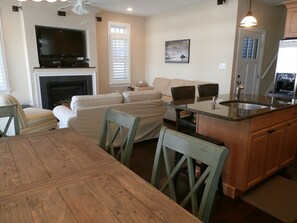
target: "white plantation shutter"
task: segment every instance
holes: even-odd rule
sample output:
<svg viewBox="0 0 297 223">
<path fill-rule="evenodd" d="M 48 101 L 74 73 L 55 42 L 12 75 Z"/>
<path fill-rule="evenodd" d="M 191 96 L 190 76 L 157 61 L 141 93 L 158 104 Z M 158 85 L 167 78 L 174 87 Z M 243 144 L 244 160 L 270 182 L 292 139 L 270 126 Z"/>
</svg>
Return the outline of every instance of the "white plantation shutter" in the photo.
<svg viewBox="0 0 297 223">
<path fill-rule="evenodd" d="M 128 24 L 109 22 L 109 54 L 110 76 L 110 85 L 131 85 L 130 59 L 130 25 Z"/>
<path fill-rule="evenodd" d="M 0 20 L 0 92 L 3 91 L 8 91 L 8 87 L 7 74 L 5 61 L 4 52 L 4 46 L 2 32 L 1 17 Z"/>
</svg>

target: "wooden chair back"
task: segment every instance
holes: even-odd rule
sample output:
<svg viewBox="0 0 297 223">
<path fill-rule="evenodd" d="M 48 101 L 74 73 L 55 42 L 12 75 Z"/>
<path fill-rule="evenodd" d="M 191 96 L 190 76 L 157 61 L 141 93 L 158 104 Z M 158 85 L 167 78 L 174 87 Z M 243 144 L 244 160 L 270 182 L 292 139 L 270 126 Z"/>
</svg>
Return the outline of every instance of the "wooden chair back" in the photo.
<svg viewBox="0 0 297 223">
<path fill-rule="evenodd" d="M 14 105 L 0 106 L 0 112 L 1 124 L 1 128 L 3 128 L 4 129 L 0 129 L 0 137 L 4 137 L 9 135 L 7 135 L 9 131 L 9 130 L 13 123 L 14 134 L 18 136 L 20 132 L 19 123 L 17 111 L 17 106 L 15 103 Z"/>
<path fill-rule="evenodd" d="M 108 108 L 106 112 L 103 129 L 102 128 L 101 134 L 99 140 L 99 146 L 107 152 L 117 159 L 126 166 L 129 166 L 130 160 L 131 158 L 134 141 L 135 136 L 140 119 L 141 118 L 126 113 Z"/>
<path fill-rule="evenodd" d="M 190 203 L 192 208 L 192 213 L 204 222 L 208 222 L 220 176 L 228 151 L 226 147 L 216 145 L 200 139 L 163 127 L 162 127 L 155 156 L 151 181 L 151 184 L 160 190 L 160 191 L 169 193 L 170 198 L 177 202 L 175 183 L 177 175 L 186 165 L 188 172 L 189 193 L 179 202 L 182 207 L 184 207 Z M 195 173 L 194 164 L 195 160 L 205 164 L 207 167 L 203 173 L 198 177 Z M 181 153 L 182 157 L 176 165 L 171 165 L 170 155 L 171 151 Z M 161 172 L 165 172 L 165 176 L 161 177 Z"/>
</svg>

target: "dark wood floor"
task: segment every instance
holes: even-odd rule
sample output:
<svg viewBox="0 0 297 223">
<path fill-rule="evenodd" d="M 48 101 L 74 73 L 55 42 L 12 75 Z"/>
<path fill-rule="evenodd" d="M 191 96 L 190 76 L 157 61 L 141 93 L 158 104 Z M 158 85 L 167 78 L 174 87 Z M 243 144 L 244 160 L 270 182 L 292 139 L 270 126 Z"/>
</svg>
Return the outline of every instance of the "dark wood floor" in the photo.
<svg viewBox="0 0 297 223">
<path fill-rule="evenodd" d="M 215 199 L 211 216 L 210 222 L 229 223 L 280 223 L 281 221 L 249 204 L 238 198 L 234 200 L 226 196 L 221 196 L 217 195 Z M 150 182 L 151 175 L 157 141 L 157 140 L 150 140 L 143 142 L 135 144 L 131 161 L 130 169 L 132 169 L 136 173 L 147 181 Z M 297 171 L 297 167 L 293 170 L 283 171 L 280 174 L 287 177 L 297 181 Z M 170 122 L 166 122 L 165 125 L 171 128 L 175 128 Z"/>
</svg>

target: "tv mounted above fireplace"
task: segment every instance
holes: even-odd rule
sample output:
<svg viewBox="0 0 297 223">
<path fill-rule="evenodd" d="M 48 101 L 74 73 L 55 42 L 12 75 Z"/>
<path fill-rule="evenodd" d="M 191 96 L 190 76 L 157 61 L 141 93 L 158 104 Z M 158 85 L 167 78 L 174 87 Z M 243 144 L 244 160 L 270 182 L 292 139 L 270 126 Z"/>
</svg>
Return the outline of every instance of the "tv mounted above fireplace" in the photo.
<svg viewBox="0 0 297 223">
<path fill-rule="evenodd" d="M 88 60 L 86 57 L 86 36 L 85 31 L 79 30 L 60 28 L 49 27 L 41 26 L 35 26 L 37 43 L 38 52 L 39 60 L 40 67 L 89 67 Z"/>
</svg>

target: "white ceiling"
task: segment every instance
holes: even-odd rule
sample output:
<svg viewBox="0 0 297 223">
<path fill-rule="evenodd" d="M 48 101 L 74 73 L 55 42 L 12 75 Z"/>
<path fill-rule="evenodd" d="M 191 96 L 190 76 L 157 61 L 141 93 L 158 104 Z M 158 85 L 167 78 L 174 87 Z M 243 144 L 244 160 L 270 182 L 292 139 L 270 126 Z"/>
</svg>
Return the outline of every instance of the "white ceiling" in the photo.
<svg viewBox="0 0 297 223">
<path fill-rule="evenodd" d="M 207 0 L 89 0 L 89 2 L 93 2 L 99 8 L 103 10 L 134 15 L 141 16 L 148 16 L 156 14 L 163 12 L 172 10 L 189 6 L 200 3 L 204 1 L 209 1 Z M 133 12 L 127 12 L 127 11 L 128 6 L 129 7 L 133 8 Z"/>
<path fill-rule="evenodd" d="M 140 16 L 148 16 L 156 14 L 167 11 L 190 6 L 196 4 L 210 0 L 88 0 L 89 2 L 93 2 L 99 8 L 106 11 L 110 11 L 119 13 L 123 13 Z M 259 0 L 267 3 L 275 5 L 280 5 L 284 0 Z M 127 7 L 133 7 L 133 12 L 126 12 Z M 216 1 L 212 1 L 216 4 Z M 225 1 L 228 2 L 228 0 Z"/>
</svg>

